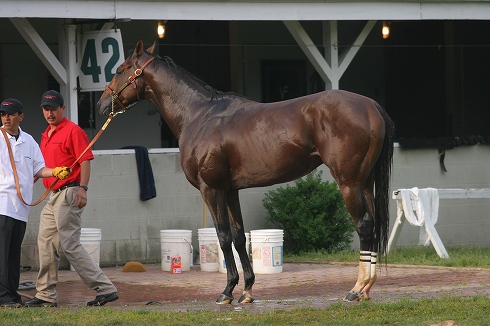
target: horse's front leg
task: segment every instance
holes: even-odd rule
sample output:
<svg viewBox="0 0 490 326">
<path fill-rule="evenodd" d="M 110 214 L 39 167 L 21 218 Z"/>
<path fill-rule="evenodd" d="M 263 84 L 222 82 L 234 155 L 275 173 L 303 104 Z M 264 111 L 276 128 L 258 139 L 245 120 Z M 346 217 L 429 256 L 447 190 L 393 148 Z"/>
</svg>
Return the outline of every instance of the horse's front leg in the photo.
<svg viewBox="0 0 490 326">
<path fill-rule="evenodd" d="M 227 283 L 226 287 L 220 296 L 216 301 L 217 304 L 231 304 L 234 298 L 232 294 L 234 289 L 238 283 L 239 279 L 239 276 L 231 246 L 232 246 L 231 232 L 225 234 L 221 234 L 218 230 L 218 237 L 220 244 L 221 249 L 223 253 L 227 271 Z"/>
<path fill-rule="evenodd" d="M 240 240 L 236 240 L 235 247 L 239 255 L 243 270 L 244 278 L 245 282 L 244 289 L 241 296 L 238 301 L 240 303 L 252 303 L 254 300 L 252 293 L 252 288 L 254 284 L 255 280 L 255 275 L 253 271 L 249 256 L 246 250 L 246 239 L 243 231 L 241 236 L 240 234 Z"/>
<path fill-rule="evenodd" d="M 226 194 L 223 190 L 218 190 L 205 186 L 201 187 L 201 194 L 209 209 L 216 229 L 219 242 L 225 261 L 227 268 L 227 285 L 222 293 L 216 301 L 217 304 L 230 304 L 234 299 L 232 294 L 235 287 L 238 283 L 239 277 L 232 250 L 232 235 L 226 202 Z"/>
<path fill-rule="evenodd" d="M 233 242 L 241 262 L 243 270 L 245 285 L 241 296 L 238 301 L 240 303 L 252 303 L 254 300 L 252 293 L 252 288 L 255 281 L 255 277 L 249 257 L 246 248 L 246 239 L 244 231 L 244 225 L 239 200 L 238 190 L 234 189 L 228 192 L 227 197 L 227 204 L 229 212 L 230 225 L 233 236 Z"/>
</svg>

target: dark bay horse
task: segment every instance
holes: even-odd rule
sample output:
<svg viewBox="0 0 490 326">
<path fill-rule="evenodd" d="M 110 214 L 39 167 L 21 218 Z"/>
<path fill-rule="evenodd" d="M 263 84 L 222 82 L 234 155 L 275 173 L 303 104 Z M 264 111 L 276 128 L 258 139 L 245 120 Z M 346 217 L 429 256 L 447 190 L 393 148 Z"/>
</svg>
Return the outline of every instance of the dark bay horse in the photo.
<svg viewBox="0 0 490 326">
<path fill-rule="evenodd" d="M 393 152 L 394 125 L 384 109 L 372 99 L 345 91 L 333 90 L 275 103 L 258 103 L 234 94 L 218 92 L 177 66 L 170 59 L 153 56 L 155 44 L 145 51 L 143 42 L 139 40 L 133 52 L 117 70 L 115 75 L 98 102 L 99 113 L 108 115 L 125 110 L 145 98 L 154 103 L 178 140 L 182 167 L 188 181 L 199 190 L 212 215 L 227 268 L 227 284 L 216 303 L 232 303 L 233 291 L 239 278 L 231 247 L 233 243 L 241 260 L 244 276 L 244 290 L 238 302 L 245 303 L 253 302 L 252 289 L 255 277 L 245 246 L 246 241 L 239 199 L 239 189 L 261 187 L 291 181 L 305 175 L 324 163 L 338 184 L 360 239 L 360 262 L 357 283 L 343 300 L 349 301 L 369 299 L 370 290 L 376 279 L 376 255 L 385 253 L 389 224 L 388 195 Z"/>
</svg>

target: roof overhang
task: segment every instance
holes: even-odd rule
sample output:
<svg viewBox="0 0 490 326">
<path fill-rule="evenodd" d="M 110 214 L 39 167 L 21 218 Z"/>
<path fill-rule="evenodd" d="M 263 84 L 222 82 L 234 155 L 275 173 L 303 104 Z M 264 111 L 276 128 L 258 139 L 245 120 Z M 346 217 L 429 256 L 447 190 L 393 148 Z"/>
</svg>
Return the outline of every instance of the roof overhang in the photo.
<svg viewBox="0 0 490 326">
<path fill-rule="evenodd" d="M 174 2 L 125 0 L 107 1 L 49 0 L 40 2 L 29 0 L 2 0 L 0 8 L 0 18 L 61 18 L 115 20 L 214 20 L 241 21 L 336 20 L 490 20 L 490 0 L 479 1 L 350 1 L 257 1 L 250 2 L 230 1 L 172 1 Z"/>
</svg>

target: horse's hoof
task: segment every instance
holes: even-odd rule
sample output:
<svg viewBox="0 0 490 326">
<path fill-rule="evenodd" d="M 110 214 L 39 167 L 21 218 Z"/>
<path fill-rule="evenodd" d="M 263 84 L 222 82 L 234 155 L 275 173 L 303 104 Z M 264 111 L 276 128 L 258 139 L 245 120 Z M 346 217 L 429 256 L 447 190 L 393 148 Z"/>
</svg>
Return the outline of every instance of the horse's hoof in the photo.
<svg viewBox="0 0 490 326">
<path fill-rule="evenodd" d="M 361 296 L 362 293 L 363 295 L 363 292 L 360 293 L 356 291 L 353 290 L 349 292 L 343 300 L 345 302 L 350 302 L 359 301 Z"/>
<path fill-rule="evenodd" d="M 362 290 L 359 294 L 359 298 L 358 301 L 365 301 L 370 300 L 370 296 L 369 298 L 366 293 L 363 291 Z"/>
<path fill-rule="evenodd" d="M 248 294 L 244 294 L 239 298 L 238 303 L 252 303 L 254 300 L 254 298 L 250 296 L 246 295 Z"/>
<path fill-rule="evenodd" d="M 234 298 L 232 296 L 228 296 L 224 294 L 221 294 L 219 298 L 216 300 L 216 304 L 231 304 Z"/>
</svg>

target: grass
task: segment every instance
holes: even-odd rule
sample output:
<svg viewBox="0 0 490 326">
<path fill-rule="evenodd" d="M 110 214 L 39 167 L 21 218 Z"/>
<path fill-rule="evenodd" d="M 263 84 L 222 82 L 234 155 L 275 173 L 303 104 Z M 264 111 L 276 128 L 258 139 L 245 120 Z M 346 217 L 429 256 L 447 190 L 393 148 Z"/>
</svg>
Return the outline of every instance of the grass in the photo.
<svg viewBox="0 0 490 326">
<path fill-rule="evenodd" d="M 490 248 L 465 247 L 457 248 L 446 248 L 449 258 L 447 259 L 440 258 L 432 246 L 427 247 L 418 247 L 398 249 L 393 250 L 387 255 L 386 260 L 388 264 L 417 265 L 457 267 L 490 268 Z M 328 264 L 329 263 L 357 263 L 359 256 L 359 251 L 349 251 L 334 253 L 330 254 L 326 252 L 318 251 L 320 252 L 306 253 L 298 256 L 286 255 L 283 257 L 285 262 L 293 263 L 308 262 Z"/>
<path fill-rule="evenodd" d="M 272 310 L 261 313 L 254 313 L 249 311 L 235 312 L 229 311 L 220 313 L 211 311 L 191 312 L 173 312 L 154 310 L 120 310 L 108 307 L 100 308 L 80 308 L 75 310 L 70 308 L 4 309 L 0 311 L 0 325 L 34 325 L 38 326 L 47 325 L 51 326 L 64 325 L 178 325 L 328 325 L 347 325 L 351 326 L 362 325 L 432 325 L 448 320 L 455 320 L 460 325 L 490 325 L 488 314 L 490 299 L 485 297 L 455 298 L 446 297 L 441 299 L 403 300 L 397 302 L 381 304 L 375 304 L 371 302 L 364 302 L 360 304 L 346 304 L 338 303 L 322 309 L 314 308 L 304 308 L 289 310 Z"/>
<path fill-rule="evenodd" d="M 283 310 L 271 310 L 259 313 L 249 309 L 238 311 L 231 309 L 222 312 L 208 311 L 191 311 L 183 312 L 163 311 L 157 309 L 104 307 L 100 308 L 74 307 L 22 309 L 0 309 L 0 325 L 47 325 L 51 326 L 64 325 L 214 325 L 345 325 L 353 326 L 360 325 L 433 325 L 448 320 L 454 320 L 460 325 L 490 325 L 489 311 L 490 298 L 478 296 L 464 298 L 447 296 L 439 299 L 403 299 L 395 302 L 381 303 L 374 300 L 357 304 L 335 303 L 325 308 L 302 308 Z M 487 249 L 471 248 L 448 248 L 449 259 L 440 259 L 432 247 L 419 247 L 395 250 L 388 255 L 388 263 L 399 264 L 490 268 L 490 256 Z M 345 252 L 332 254 L 319 252 L 304 254 L 300 256 L 284 256 L 285 262 L 308 262 L 321 263 L 344 262 L 352 263 L 358 259 L 359 252 Z"/>
</svg>

